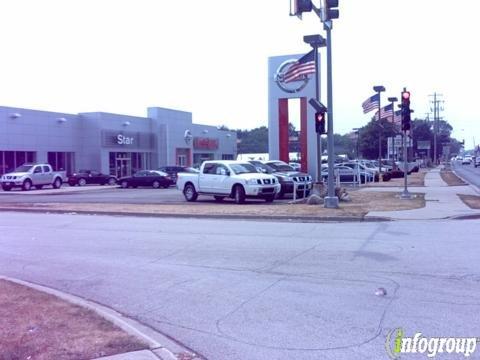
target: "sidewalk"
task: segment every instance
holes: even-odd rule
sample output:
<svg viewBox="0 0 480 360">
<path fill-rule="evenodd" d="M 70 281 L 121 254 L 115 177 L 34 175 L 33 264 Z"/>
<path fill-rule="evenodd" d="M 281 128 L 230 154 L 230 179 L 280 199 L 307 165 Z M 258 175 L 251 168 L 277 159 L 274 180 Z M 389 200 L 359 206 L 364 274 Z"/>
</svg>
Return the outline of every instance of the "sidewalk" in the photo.
<svg viewBox="0 0 480 360">
<path fill-rule="evenodd" d="M 440 175 L 441 168 L 438 167 L 428 172 L 425 177 L 425 187 L 409 187 L 408 191 L 413 193 L 416 192 L 424 192 L 426 203 L 424 208 L 411 210 L 391 211 L 372 211 L 367 214 L 365 218 L 374 217 L 388 217 L 394 220 L 429 220 L 451 218 L 470 215 L 480 215 L 480 211 L 471 209 L 463 203 L 457 194 L 474 195 L 479 196 L 480 194 L 474 187 L 469 185 L 461 186 L 448 186 L 442 179 Z M 365 188 L 360 191 L 392 191 L 401 193 L 404 188 L 399 187 L 395 188 Z"/>
</svg>

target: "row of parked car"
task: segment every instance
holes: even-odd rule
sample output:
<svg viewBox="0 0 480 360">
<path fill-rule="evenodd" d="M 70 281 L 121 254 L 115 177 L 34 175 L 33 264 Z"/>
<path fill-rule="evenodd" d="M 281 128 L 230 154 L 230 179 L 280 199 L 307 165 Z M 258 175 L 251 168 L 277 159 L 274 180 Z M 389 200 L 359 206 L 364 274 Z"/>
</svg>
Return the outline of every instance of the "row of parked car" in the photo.
<svg viewBox="0 0 480 360">
<path fill-rule="evenodd" d="M 112 185 L 119 184 L 122 188 L 137 187 L 149 187 L 158 188 L 162 187 L 167 188 L 175 184 L 177 173 L 181 171 L 186 172 L 199 172 L 196 169 L 184 167 L 164 167 L 157 170 L 141 170 L 130 176 L 118 179 L 114 176 L 105 174 L 92 170 L 81 170 L 69 176 L 67 176 L 65 171 L 54 171 L 49 164 L 36 164 L 26 163 L 16 169 L 12 172 L 5 174 L 0 177 L 0 182 L 1 186 L 4 191 L 9 191 L 14 188 L 20 188 L 25 191 L 27 191 L 33 188 L 40 189 L 46 186 L 51 186 L 54 188 L 60 188 L 62 184 L 67 183 L 71 186 L 83 186 L 91 184 L 102 185 Z"/>
<path fill-rule="evenodd" d="M 118 179 L 111 175 L 106 175 L 96 171 L 86 170 L 81 170 L 68 178 L 68 182 L 70 186 L 84 186 L 88 184 L 111 185 L 119 184 L 121 188 L 140 187 L 167 188 L 176 184 L 177 174 L 180 172 L 198 172 L 198 170 L 189 167 L 177 166 L 166 166 L 160 168 L 157 170 L 142 170 L 135 172 L 132 176 L 124 177 Z"/>
<path fill-rule="evenodd" d="M 198 173 L 179 172 L 176 185 L 178 189 L 182 191 L 187 201 L 196 201 L 199 195 L 206 195 L 213 196 L 216 201 L 222 201 L 226 198 L 233 198 L 237 204 L 244 203 L 245 199 L 250 198 L 263 199 L 267 202 L 273 202 L 275 198 L 282 197 L 289 193 L 298 192 L 298 196 L 307 196 L 312 188 L 312 179 L 310 175 L 295 170 L 285 162 L 279 161 L 248 161 L 218 160 L 216 161 L 206 161 L 202 164 Z"/>
</svg>

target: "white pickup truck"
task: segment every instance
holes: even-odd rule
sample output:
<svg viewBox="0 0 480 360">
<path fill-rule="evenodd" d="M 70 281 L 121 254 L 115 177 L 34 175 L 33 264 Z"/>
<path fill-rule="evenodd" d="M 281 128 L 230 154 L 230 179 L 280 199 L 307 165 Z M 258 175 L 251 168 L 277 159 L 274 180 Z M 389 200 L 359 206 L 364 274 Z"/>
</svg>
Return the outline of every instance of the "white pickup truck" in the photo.
<svg viewBox="0 0 480 360">
<path fill-rule="evenodd" d="M 9 191 L 15 187 L 20 187 L 25 191 L 30 190 L 33 185 L 36 189 L 40 189 L 44 186 L 49 185 L 56 189 L 61 188 L 62 183 L 66 181 L 66 171 L 53 171 L 51 166 L 48 164 L 24 164 L 19 167 L 13 172 L 5 174 L 0 178 L 1 187 L 5 191 Z"/>
<path fill-rule="evenodd" d="M 177 188 L 182 191 L 187 201 L 195 201 L 199 194 L 204 195 L 213 195 L 216 201 L 221 201 L 227 197 L 233 198 L 237 204 L 244 203 L 246 198 L 261 198 L 268 202 L 272 202 L 275 198 L 276 194 L 280 191 L 281 186 L 278 180 L 275 176 L 258 172 L 256 168 L 252 164 L 240 161 L 219 160 L 217 161 L 205 161 L 202 165 L 199 173 L 179 173 L 176 184 Z"/>
</svg>

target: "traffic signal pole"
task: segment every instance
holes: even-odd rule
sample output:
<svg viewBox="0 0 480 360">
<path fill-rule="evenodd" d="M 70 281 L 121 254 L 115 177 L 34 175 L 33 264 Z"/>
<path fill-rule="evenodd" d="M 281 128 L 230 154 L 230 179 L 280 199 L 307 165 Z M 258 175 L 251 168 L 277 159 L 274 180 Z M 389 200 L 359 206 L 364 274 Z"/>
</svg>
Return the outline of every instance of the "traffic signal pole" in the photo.
<svg viewBox="0 0 480 360">
<path fill-rule="evenodd" d="M 324 208 L 339 208 L 339 200 L 337 196 L 335 196 L 334 171 L 334 143 L 333 120 L 332 73 L 332 55 L 331 38 L 332 20 L 324 21 L 324 27 L 326 31 L 327 57 L 327 95 L 328 129 L 327 133 L 328 139 L 327 147 L 328 155 L 328 188 L 327 195 L 324 199 Z"/>
<path fill-rule="evenodd" d="M 401 95 L 402 103 L 402 117 L 403 139 L 403 146 L 404 168 L 404 189 L 401 195 L 401 199 L 412 199 L 411 195 L 408 191 L 407 185 L 408 175 L 408 163 L 407 158 L 408 154 L 407 143 L 407 129 L 410 129 L 410 94 L 405 87 Z"/>
</svg>

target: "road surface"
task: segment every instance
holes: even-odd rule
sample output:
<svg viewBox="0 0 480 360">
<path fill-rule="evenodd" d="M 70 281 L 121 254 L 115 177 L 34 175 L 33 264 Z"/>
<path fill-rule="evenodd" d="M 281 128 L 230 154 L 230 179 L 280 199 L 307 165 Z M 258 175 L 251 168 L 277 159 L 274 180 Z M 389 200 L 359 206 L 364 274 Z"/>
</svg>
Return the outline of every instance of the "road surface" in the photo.
<svg viewBox="0 0 480 360">
<path fill-rule="evenodd" d="M 119 217 L 105 216 L 5 213 L 0 213 L 0 273 L 49 286 L 108 305 L 165 333 L 211 360 L 307 359 L 386 359 L 386 335 L 400 326 L 408 337 L 419 331 L 426 336 L 450 336 L 465 337 L 480 336 L 480 262 L 477 257 L 480 252 L 480 221 L 415 221 L 368 223 L 296 223 Z M 374 295 L 380 287 L 387 291 L 386 297 Z M 469 358 L 480 358 L 480 350 Z M 418 358 L 406 354 L 405 358 Z"/>
</svg>

